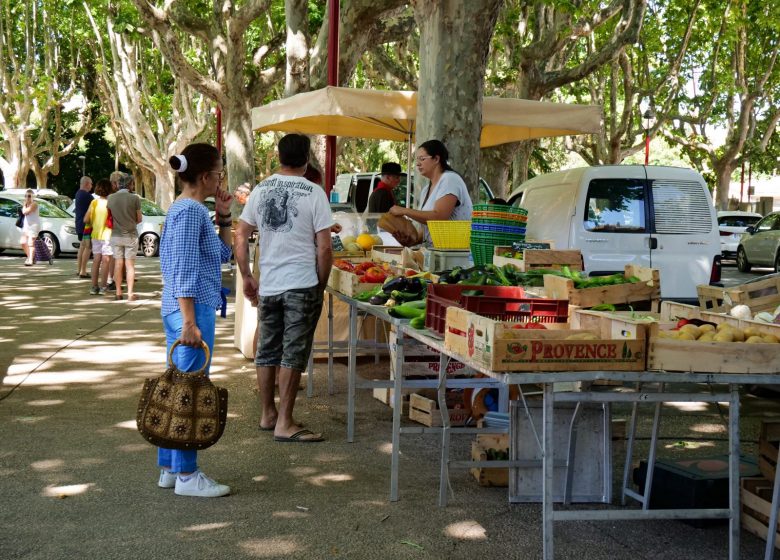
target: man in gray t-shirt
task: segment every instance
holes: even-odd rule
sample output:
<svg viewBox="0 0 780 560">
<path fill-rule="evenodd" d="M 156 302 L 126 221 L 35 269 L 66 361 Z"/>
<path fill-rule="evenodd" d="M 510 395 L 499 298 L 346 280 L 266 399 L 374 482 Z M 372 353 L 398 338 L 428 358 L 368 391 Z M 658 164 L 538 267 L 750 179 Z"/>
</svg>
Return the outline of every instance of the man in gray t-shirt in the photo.
<svg viewBox="0 0 780 560">
<path fill-rule="evenodd" d="M 113 222 L 111 240 L 111 246 L 114 258 L 114 280 L 116 284 L 116 300 L 123 300 L 122 285 L 123 273 L 126 269 L 128 295 L 127 299 L 132 301 L 137 299 L 134 289 L 135 273 L 134 263 L 138 248 L 137 224 L 142 221 L 140 198 L 134 192 L 134 181 L 132 175 L 125 175 L 119 179 L 119 190 L 108 197 L 108 209 L 111 213 Z"/>
</svg>

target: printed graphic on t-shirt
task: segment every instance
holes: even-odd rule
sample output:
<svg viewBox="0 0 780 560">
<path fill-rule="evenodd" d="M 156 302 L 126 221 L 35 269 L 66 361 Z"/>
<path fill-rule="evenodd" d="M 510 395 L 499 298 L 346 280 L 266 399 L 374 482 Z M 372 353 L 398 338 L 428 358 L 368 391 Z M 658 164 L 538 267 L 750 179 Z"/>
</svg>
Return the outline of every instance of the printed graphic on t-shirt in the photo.
<svg viewBox="0 0 780 560">
<path fill-rule="evenodd" d="M 297 199 L 310 195 L 313 189 L 312 185 L 302 184 L 301 180 L 293 181 L 287 181 L 271 179 L 272 183 L 265 194 L 264 199 L 261 203 L 262 221 L 262 230 L 283 233 L 291 231 L 294 224 L 294 219 L 299 215 Z"/>
</svg>

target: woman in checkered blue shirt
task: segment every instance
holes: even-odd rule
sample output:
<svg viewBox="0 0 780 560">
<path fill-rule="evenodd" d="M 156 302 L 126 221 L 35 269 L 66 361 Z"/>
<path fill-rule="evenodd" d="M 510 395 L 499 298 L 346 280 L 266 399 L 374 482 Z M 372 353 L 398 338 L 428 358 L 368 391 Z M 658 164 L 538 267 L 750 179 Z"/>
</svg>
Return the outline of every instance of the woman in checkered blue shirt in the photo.
<svg viewBox="0 0 780 560">
<path fill-rule="evenodd" d="M 167 212 L 160 244 L 160 261 L 163 280 L 162 315 L 168 350 L 177 339 L 183 343 L 174 350 L 173 360 L 181 371 L 196 371 L 203 367 L 205 356 L 201 348 L 202 343 L 207 344 L 213 355 L 216 310 L 221 307 L 221 264 L 229 261 L 231 254 L 231 221 L 230 206 L 233 196 L 219 187 L 225 176 L 221 157 L 216 148 L 208 144 L 197 143 L 187 146 L 181 154 L 170 158 L 171 167 L 177 171 L 181 193 Z M 174 488 L 177 495 L 205 497 L 217 497 L 229 494 L 230 488 L 211 479 L 198 469 L 196 451 L 171 450 L 160 448 L 158 452 L 158 464 L 161 468 L 158 486 L 165 488 Z M 204 200 L 208 197 L 214 197 L 219 235 L 214 231 Z"/>
</svg>

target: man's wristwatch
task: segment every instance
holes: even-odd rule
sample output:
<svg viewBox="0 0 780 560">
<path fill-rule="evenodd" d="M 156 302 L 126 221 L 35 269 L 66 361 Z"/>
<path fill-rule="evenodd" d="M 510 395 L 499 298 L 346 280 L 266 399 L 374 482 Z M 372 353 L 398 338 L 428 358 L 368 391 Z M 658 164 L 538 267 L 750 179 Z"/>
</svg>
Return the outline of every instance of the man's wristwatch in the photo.
<svg viewBox="0 0 780 560">
<path fill-rule="evenodd" d="M 217 216 L 220 218 L 224 219 L 228 219 L 232 218 L 232 214 L 231 213 L 225 214 L 217 213 Z"/>
</svg>

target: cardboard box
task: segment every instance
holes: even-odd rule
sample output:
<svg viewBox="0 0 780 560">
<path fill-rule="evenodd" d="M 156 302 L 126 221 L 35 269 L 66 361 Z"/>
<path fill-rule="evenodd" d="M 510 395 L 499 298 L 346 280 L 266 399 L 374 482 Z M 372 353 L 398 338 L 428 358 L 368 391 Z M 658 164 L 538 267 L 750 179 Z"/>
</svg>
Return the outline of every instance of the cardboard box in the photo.
<svg viewBox="0 0 780 560">
<path fill-rule="evenodd" d="M 631 265 L 626 265 L 624 272 L 625 278 L 634 277 L 640 278 L 641 282 L 612 285 L 597 287 L 576 289 L 572 280 L 567 278 L 551 275 L 544 275 L 544 286 L 547 297 L 554 299 L 567 299 L 570 305 L 587 308 L 603 304 L 628 304 L 637 302 L 654 301 L 660 301 L 660 275 L 658 270 Z"/>
<path fill-rule="evenodd" d="M 416 393 L 410 395 L 409 414 L 410 419 L 430 427 L 435 427 L 442 426 L 441 415 L 438 406 L 438 401 Z M 450 402 L 448 402 L 448 413 L 451 426 L 461 426 L 465 425 L 471 416 L 471 412 L 470 408 L 466 408 L 461 396 L 459 403 L 456 399 L 451 400 L 453 407 L 449 408 Z"/>
<path fill-rule="evenodd" d="M 404 347 L 404 355 L 403 376 L 407 378 L 419 378 L 438 377 L 439 371 L 439 355 L 435 350 L 406 337 Z M 397 334 L 394 327 L 389 334 L 390 360 L 391 379 L 394 379 L 397 350 Z M 456 375 L 460 373 L 464 373 L 465 365 L 451 358 L 447 367 L 447 375 Z"/>
<path fill-rule="evenodd" d="M 509 479 L 509 469 L 505 467 L 504 468 L 488 467 L 474 467 L 469 470 L 480 486 L 489 487 L 507 487 Z M 480 437 L 484 438 L 486 436 L 478 436 L 478 440 L 471 443 L 471 459 L 477 461 L 488 461 L 487 450 L 491 448 L 501 451 L 505 451 L 508 458 L 509 446 L 508 436 L 506 433 L 506 445 L 502 446 L 497 444 L 495 445 L 479 440 Z"/>
<path fill-rule="evenodd" d="M 570 336 L 589 333 L 597 337 L 601 336 L 600 331 L 571 329 L 570 325 L 558 323 L 545 324 L 546 330 L 514 329 L 515 324 L 496 321 L 455 307 L 447 308 L 447 324 L 445 336 L 445 346 L 454 352 L 469 358 L 494 371 L 570 371 L 615 370 L 641 371 L 645 369 L 645 339 L 599 338 L 592 340 L 566 339 Z"/>
<path fill-rule="evenodd" d="M 502 266 L 509 264 L 524 272 L 534 269 L 547 269 L 560 270 L 563 266 L 567 266 L 572 270 L 579 271 L 583 271 L 583 260 L 580 250 L 526 249 L 523 252 L 523 258 L 519 259 L 512 257 L 508 257 L 502 256 L 508 251 L 515 253 L 514 249 L 510 246 L 498 246 L 494 248 L 493 264 L 497 266 Z"/>
</svg>

